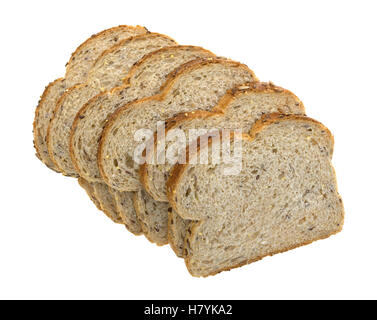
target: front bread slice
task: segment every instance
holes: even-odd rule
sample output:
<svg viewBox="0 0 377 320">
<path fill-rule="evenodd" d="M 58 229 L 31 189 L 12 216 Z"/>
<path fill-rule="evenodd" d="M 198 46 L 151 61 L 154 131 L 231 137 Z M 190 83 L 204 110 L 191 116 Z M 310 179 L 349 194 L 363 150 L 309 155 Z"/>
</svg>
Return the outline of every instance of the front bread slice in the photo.
<svg viewBox="0 0 377 320">
<path fill-rule="evenodd" d="M 210 110 L 225 93 L 229 89 L 238 84 L 256 80 L 254 73 L 246 66 L 230 60 L 209 58 L 195 60 L 185 64 L 172 73 L 163 86 L 160 94 L 130 103 L 120 108 L 109 118 L 102 135 L 99 146 L 98 161 L 100 172 L 103 178 L 112 188 L 122 191 L 131 191 L 140 189 L 140 182 L 138 174 L 138 169 L 143 149 L 142 138 L 147 139 L 147 135 L 155 131 L 159 121 L 163 121 L 181 112 L 191 112 L 197 109 Z M 140 141 L 135 141 L 135 133 L 140 136 Z"/>
<path fill-rule="evenodd" d="M 217 140 L 210 141 L 209 147 L 197 150 L 198 155 L 207 154 L 210 159 L 209 164 L 188 164 L 176 165 L 168 182 L 168 196 L 173 208 L 182 218 L 199 221 L 191 226 L 186 245 L 187 255 L 185 259 L 189 272 L 195 276 L 208 276 L 256 261 L 264 257 L 295 248 L 329 236 L 338 232 L 342 229 L 344 214 L 343 204 L 337 190 L 335 173 L 330 161 L 333 149 L 333 136 L 322 124 L 303 116 L 272 114 L 264 117 L 256 123 L 249 135 L 242 135 L 240 139 L 233 135 L 231 142 L 231 153 L 238 154 L 237 143 L 242 146 L 241 157 L 232 163 L 219 162 L 214 164 L 211 160 L 214 150 L 218 150 L 221 143 Z M 241 163 L 240 171 L 231 175 L 224 174 L 230 167 L 238 167 Z"/>
</svg>

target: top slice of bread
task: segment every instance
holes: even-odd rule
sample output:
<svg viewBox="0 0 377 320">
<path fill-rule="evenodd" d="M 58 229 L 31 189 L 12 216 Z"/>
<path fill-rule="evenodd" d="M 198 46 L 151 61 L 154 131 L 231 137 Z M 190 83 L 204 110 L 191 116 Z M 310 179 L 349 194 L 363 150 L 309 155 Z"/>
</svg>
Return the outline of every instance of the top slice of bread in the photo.
<svg viewBox="0 0 377 320">
<path fill-rule="evenodd" d="M 72 126 L 70 141 L 70 152 L 72 161 L 78 174 L 90 181 L 102 181 L 99 171 L 97 163 L 98 144 L 94 142 L 99 141 L 106 121 L 107 117 L 123 104 L 130 102 L 134 100 L 154 95 L 158 93 L 162 84 L 166 81 L 167 75 L 180 65 L 197 58 L 214 57 L 214 54 L 200 47 L 188 46 L 170 46 L 150 53 L 145 56 L 132 67 L 123 85 L 106 92 L 98 94 L 87 102 L 76 115 L 74 122 Z"/>
<path fill-rule="evenodd" d="M 162 47 L 176 44 L 172 39 L 164 35 L 149 33 L 150 34 L 133 37 L 122 41 L 102 54 L 89 72 L 88 81 L 84 84 L 75 85 L 65 92 L 56 105 L 53 116 L 49 124 L 47 132 L 47 144 L 50 158 L 63 174 L 70 176 L 78 176 L 72 163 L 69 153 L 69 143 L 71 127 L 76 114 L 86 102 L 100 92 L 112 88 L 121 84 L 130 70 L 131 66 L 146 54 Z"/>
<path fill-rule="evenodd" d="M 91 37 L 78 47 L 72 55 L 67 65 L 66 78 L 58 79 L 47 86 L 36 109 L 34 123 L 33 122 L 34 143 L 38 158 L 53 170 L 58 171 L 58 169 L 54 164 L 49 157 L 47 148 L 46 139 L 48 125 L 53 113 L 56 104 L 66 89 L 77 83 L 85 82 L 87 78 L 89 69 L 91 68 L 95 61 L 101 54 L 105 50 L 115 45 L 124 39 L 141 34 L 144 34 L 148 32 L 144 27 L 120 26 L 105 30 Z"/>
<path fill-rule="evenodd" d="M 238 84 L 256 80 L 254 73 L 246 66 L 230 60 L 209 58 L 195 60 L 187 63 L 179 68 L 169 76 L 162 88 L 161 94 L 130 103 L 118 109 L 109 119 L 106 125 L 101 138 L 98 155 L 98 162 L 101 175 L 112 188 L 124 191 L 138 190 L 140 186 L 138 171 L 138 165 L 143 146 L 140 142 L 135 141 L 135 133 L 145 133 L 151 137 L 156 129 L 157 122 L 166 120 L 181 112 L 190 112 L 197 109 L 210 110 L 226 92 L 230 88 Z M 135 152 L 139 153 L 134 158 Z"/>
<path fill-rule="evenodd" d="M 216 130 L 226 129 L 237 130 L 244 132 L 249 132 L 254 123 L 264 114 L 276 112 L 288 114 L 304 114 L 305 110 L 302 103 L 294 94 L 287 90 L 269 83 L 253 82 L 255 83 L 246 83 L 231 89 L 227 93 L 213 109 L 211 112 L 197 111 L 193 113 L 181 114 L 167 121 L 167 126 L 165 131 L 165 135 L 158 138 L 156 133 L 154 139 L 154 147 L 150 153 L 146 156 L 146 163 L 141 166 L 140 171 L 141 182 L 145 188 L 152 196 L 156 201 L 168 201 L 166 194 L 166 182 L 168 178 L 170 169 L 179 160 L 179 156 L 181 152 L 186 150 L 186 145 L 197 139 L 198 136 L 193 129 L 200 135 Z M 185 141 L 176 141 L 178 132 L 184 133 Z M 161 164 L 157 163 L 156 159 L 163 159 L 164 154 L 166 159 Z"/>
<path fill-rule="evenodd" d="M 333 137 L 325 126 L 305 116 L 272 114 L 262 117 L 254 126 L 249 135 L 243 135 L 239 141 L 242 147 L 240 161 L 237 165 L 242 164 L 240 172 L 232 175 L 223 174 L 230 164 L 224 161 L 212 162 L 214 149 L 223 151 L 222 141 L 210 139 L 208 147 L 197 147 L 197 155 L 209 155 L 210 159 L 208 164 L 180 164 L 175 166 L 168 182 L 168 197 L 173 208 L 182 218 L 199 221 L 190 228 L 188 239 L 186 263 L 191 274 L 195 276 L 207 276 L 258 260 L 265 256 L 288 250 L 329 236 L 341 230 L 343 224 L 344 212 L 342 201 L 338 194 L 335 173 L 331 163 L 331 156 L 333 148 Z M 230 152 L 236 154 L 235 144 L 236 138 L 232 136 Z"/>
</svg>

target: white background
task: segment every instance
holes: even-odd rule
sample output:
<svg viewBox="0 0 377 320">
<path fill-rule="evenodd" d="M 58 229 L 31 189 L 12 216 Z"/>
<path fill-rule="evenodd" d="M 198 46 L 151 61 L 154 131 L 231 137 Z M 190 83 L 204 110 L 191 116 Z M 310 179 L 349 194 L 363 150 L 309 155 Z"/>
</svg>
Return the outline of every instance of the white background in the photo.
<svg viewBox="0 0 377 320">
<path fill-rule="evenodd" d="M 376 156 L 377 98 L 376 1 L 125 1 L 67 1 L 2 1 L 0 5 L 1 59 L 1 136 L 0 277 L 0 298 L 47 298 L 182 299 L 341 298 L 377 298 L 377 219 Z M 73 50 L 91 34 L 119 24 L 138 24 L 147 26 L 149 30 L 169 35 L 180 43 L 202 46 L 218 54 L 246 63 L 262 81 L 269 80 L 294 92 L 305 104 L 308 115 L 322 121 L 335 135 L 334 165 L 337 172 L 339 189 L 345 203 L 346 215 L 344 230 L 336 236 L 235 270 L 204 279 L 194 278 L 189 275 L 182 260 L 177 258 L 168 246 L 158 248 L 142 237 L 135 237 L 119 225 L 115 225 L 94 207 L 75 179 L 63 177 L 49 170 L 36 159 L 32 143 L 32 124 L 35 107 L 46 83 L 64 75 L 64 66 Z"/>
</svg>

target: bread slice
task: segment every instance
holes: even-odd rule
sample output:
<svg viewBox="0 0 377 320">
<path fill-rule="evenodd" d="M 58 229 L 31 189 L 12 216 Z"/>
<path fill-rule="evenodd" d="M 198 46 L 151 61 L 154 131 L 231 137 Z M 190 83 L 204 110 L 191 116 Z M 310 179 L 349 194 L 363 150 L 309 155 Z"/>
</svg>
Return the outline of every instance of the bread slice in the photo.
<svg viewBox="0 0 377 320">
<path fill-rule="evenodd" d="M 167 217 L 166 213 L 169 207 L 169 203 L 159 202 L 154 200 L 142 189 L 134 193 L 133 201 L 137 216 L 145 236 L 148 240 L 160 246 L 164 245 L 168 243 L 167 238 Z"/>
<path fill-rule="evenodd" d="M 145 56 L 132 67 L 123 85 L 106 92 L 98 94 L 86 103 L 76 115 L 72 127 L 70 141 L 70 153 L 73 164 L 77 173 L 89 181 L 98 182 L 102 181 L 97 164 L 98 143 L 94 143 L 99 140 L 108 116 L 123 104 L 142 98 L 154 95 L 158 93 L 162 84 L 166 81 L 167 75 L 180 65 L 197 58 L 214 57 L 214 54 L 200 47 L 188 46 L 173 46 L 166 47 L 150 53 Z"/>
<path fill-rule="evenodd" d="M 120 192 L 113 189 L 113 195 L 114 193 L 116 207 L 117 211 L 126 227 L 129 231 L 135 235 L 140 235 L 144 233 L 141 227 L 140 222 L 137 216 L 133 203 L 134 192 Z"/>
<path fill-rule="evenodd" d="M 173 45 L 176 43 L 170 38 L 161 34 L 150 33 L 150 34 L 138 36 L 123 40 L 120 43 L 106 51 L 99 57 L 89 72 L 88 78 L 86 83 L 76 85 L 67 90 L 59 100 L 55 108 L 53 116 L 49 124 L 47 132 L 47 143 L 49 155 L 55 166 L 59 168 L 62 173 L 68 176 L 78 176 L 72 163 L 69 153 L 69 141 L 72 124 L 76 114 L 87 101 L 100 92 L 121 85 L 125 77 L 133 64 L 146 54 L 165 46 Z M 91 142 L 96 144 L 96 141 Z"/>
<path fill-rule="evenodd" d="M 155 134 L 153 151 L 148 154 L 146 163 L 141 166 L 140 171 L 140 178 L 143 185 L 148 192 L 156 201 L 168 201 L 166 194 L 166 184 L 170 170 L 178 160 L 178 156 L 174 157 L 168 155 L 178 155 L 186 149 L 186 145 L 198 137 L 191 135 L 189 130 L 197 129 L 202 135 L 210 131 L 222 129 L 229 129 L 234 130 L 239 129 L 243 132 L 249 132 L 254 122 L 264 114 L 279 112 L 287 114 L 304 114 L 305 110 L 302 103 L 294 94 L 287 90 L 269 83 L 253 82 L 255 83 L 246 83 L 231 89 L 227 93 L 213 109 L 212 112 L 197 111 L 192 113 L 182 114 L 168 120 L 166 130 L 165 136 L 159 138 Z M 176 140 L 176 133 L 177 129 L 184 131 L 186 139 L 182 144 L 178 144 Z M 162 154 L 167 155 L 165 163 L 160 164 L 156 164 L 156 159 L 160 159 Z M 165 140 L 165 148 L 158 148 L 159 144 L 162 146 Z"/>
<path fill-rule="evenodd" d="M 218 101 L 221 96 L 225 94 L 226 90 L 238 84 L 256 80 L 254 73 L 246 66 L 230 60 L 209 58 L 195 60 L 187 63 L 179 68 L 173 73 L 169 75 L 168 79 L 163 86 L 160 94 L 133 102 L 118 109 L 109 119 L 106 125 L 101 138 L 98 155 L 98 161 L 100 172 L 106 183 L 115 189 L 122 191 L 133 191 L 141 188 L 138 173 L 138 166 L 139 158 L 134 159 L 134 151 L 141 146 L 134 140 L 134 135 L 139 129 L 155 131 L 157 122 L 168 119 L 180 112 L 190 112 L 197 109 L 210 110 Z"/>
<path fill-rule="evenodd" d="M 210 140 L 209 146 L 202 148 L 198 147 L 196 155 L 210 155 L 209 164 L 179 164 L 175 166 L 168 182 L 168 198 L 174 209 L 183 219 L 200 220 L 192 225 L 186 246 L 187 254 L 185 259 L 189 272 L 195 276 L 208 276 L 256 261 L 266 256 L 289 250 L 330 236 L 342 230 L 344 211 L 342 201 L 338 193 L 335 173 L 330 161 L 333 149 L 333 138 L 328 129 L 321 124 L 304 116 L 275 114 L 262 117 L 253 127 L 249 135 L 244 134 L 239 141 L 242 145 L 240 163 L 243 169 L 236 175 L 223 175 L 230 164 L 223 161 L 217 163 L 211 162 L 214 149 L 219 150 L 221 143 L 217 140 Z M 231 153 L 237 152 L 232 141 Z"/>
<path fill-rule="evenodd" d="M 150 33 L 145 27 L 121 25 L 113 28 L 107 29 L 92 36 L 83 43 L 75 50 L 66 66 L 66 73 L 65 77 L 70 86 L 80 83 L 86 82 L 89 71 L 99 56 L 105 51 L 127 38 L 139 35 Z"/>
<path fill-rule="evenodd" d="M 46 141 L 47 128 L 57 101 L 62 95 L 66 89 L 77 83 L 85 82 L 87 78 L 89 70 L 95 61 L 103 51 L 115 45 L 120 41 L 129 37 L 147 33 L 148 31 L 146 28 L 138 26 L 118 26 L 101 32 L 93 36 L 80 45 L 71 56 L 70 60 L 67 64 L 66 77 L 55 80 L 47 86 L 36 109 L 34 123 L 33 122 L 34 144 L 38 158 L 53 170 L 58 171 L 58 169 L 49 158 Z"/>
</svg>

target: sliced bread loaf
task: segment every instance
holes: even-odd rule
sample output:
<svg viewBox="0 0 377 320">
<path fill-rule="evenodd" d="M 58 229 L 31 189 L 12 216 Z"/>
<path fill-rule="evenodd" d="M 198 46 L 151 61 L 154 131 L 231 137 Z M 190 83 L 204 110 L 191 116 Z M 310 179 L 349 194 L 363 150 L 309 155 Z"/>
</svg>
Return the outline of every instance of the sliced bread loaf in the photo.
<svg viewBox="0 0 377 320">
<path fill-rule="evenodd" d="M 234 130 L 238 129 L 245 133 L 249 131 L 256 120 L 264 114 L 276 112 L 288 114 L 304 114 L 305 112 L 303 105 L 299 99 L 291 92 L 282 88 L 269 83 L 253 82 L 255 83 L 246 83 L 231 89 L 227 93 L 213 109 L 212 112 L 198 111 L 191 113 L 181 114 L 167 121 L 166 132 L 165 136 L 158 137 L 155 133 L 153 151 L 148 154 L 146 158 L 147 162 L 140 167 L 140 178 L 143 185 L 155 200 L 160 201 L 168 201 L 166 194 L 166 182 L 168 178 L 171 167 L 175 165 L 179 159 L 180 153 L 186 150 L 186 145 L 198 137 L 194 133 L 193 128 L 201 135 L 214 130 L 229 129 Z M 181 130 L 184 134 L 185 140 L 180 142 L 176 142 L 177 134 L 177 130 Z M 166 154 L 166 161 L 159 165 L 156 160 L 162 158 L 160 157 Z M 165 144 L 165 148 L 157 147 Z"/>
<path fill-rule="evenodd" d="M 142 229 L 134 207 L 133 202 L 134 192 L 120 192 L 112 189 L 115 199 L 116 207 L 117 211 L 126 227 L 129 231 L 135 235 L 144 234 Z"/>
<path fill-rule="evenodd" d="M 50 121 L 47 132 L 47 144 L 50 158 L 63 174 L 70 176 L 78 176 L 72 163 L 69 153 L 69 141 L 72 124 L 76 114 L 88 100 L 100 92 L 120 85 L 134 63 L 146 54 L 159 48 L 175 44 L 174 40 L 166 36 L 153 33 L 148 33 L 150 34 L 133 37 L 122 41 L 103 53 L 97 60 L 89 72 L 88 78 L 86 83 L 76 85 L 65 92 L 56 105 L 52 119 Z"/>
<path fill-rule="evenodd" d="M 118 109 L 109 119 L 106 125 L 101 138 L 98 155 L 98 161 L 100 172 L 105 181 L 113 188 L 122 191 L 131 191 L 140 189 L 138 169 L 141 153 L 134 157 L 134 152 L 143 146 L 135 140 L 134 134 L 140 129 L 153 133 L 156 129 L 157 122 L 166 120 L 181 112 L 190 112 L 197 109 L 210 110 L 225 93 L 228 89 L 238 84 L 256 80 L 254 73 L 246 66 L 236 62 L 224 59 L 207 58 L 209 59 L 198 59 L 185 64 L 169 75 L 168 79 L 163 86 L 160 94 L 130 103 Z"/>
<path fill-rule="evenodd" d="M 152 242 L 160 246 L 167 244 L 167 217 L 166 213 L 169 207 L 169 203 L 159 202 L 156 201 L 151 197 L 142 189 L 134 193 L 133 201 L 136 213 L 142 229 L 146 238 Z"/>
<path fill-rule="evenodd" d="M 331 158 L 333 147 L 333 138 L 330 132 L 321 124 L 304 116 L 273 114 L 262 117 L 254 126 L 249 135 L 244 134 L 241 138 L 242 149 L 241 158 L 242 168 L 238 175 L 224 175 L 224 171 L 230 165 L 224 162 L 212 163 L 213 149 L 222 149 L 220 140 L 210 140 L 208 147 L 202 148 L 198 147 L 196 155 L 209 155 L 209 164 L 180 164 L 175 166 L 168 182 L 168 198 L 174 209 L 183 219 L 200 220 L 191 226 L 186 246 L 187 254 L 185 259 L 189 272 L 195 276 L 208 276 L 256 261 L 264 257 L 295 248 L 327 237 L 342 230 L 344 214 L 342 202 L 337 190 L 335 173 L 331 164 Z M 235 152 L 233 142 L 230 153 Z"/>
<path fill-rule="evenodd" d="M 95 61 L 103 51 L 115 45 L 120 41 L 129 37 L 147 33 L 148 32 L 144 27 L 120 26 L 106 30 L 94 35 L 79 46 L 71 56 L 70 60 L 67 64 L 66 74 L 65 78 L 58 79 L 47 86 L 36 109 L 34 123 L 33 122 L 34 143 L 38 158 L 53 170 L 58 171 L 58 169 L 51 160 L 48 155 L 46 139 L 48 125 L 53 113 L 56 104 L 66 89 L 77 83 L 85 82 L 87 78 L 89 70 Z"/>
<path fill-rule="evenodd" d="M 70 153 L 76 172 L 89 181 L 102 181 L 99 171 L 97 163 L 98 144 L 95 142 L 99 140 L 108 116 L 121 106 L 134 100 L 154 95 L 158 93 L 162 84 L 166 81 L 167 75 L 180 65 L 197 58 L 214 57 L 212 53 L 200 47 L 188 46 L 170 46 L 150 53 L 145 56 L 132 67 L 123 85 L 106 92 L 98 94 L 87 102 L 76 115 L 72 127 L 70 141 Z"/>
</svg>

